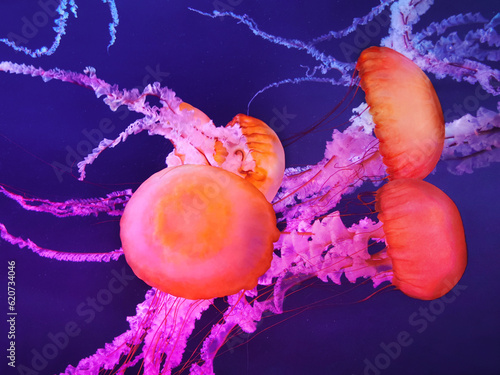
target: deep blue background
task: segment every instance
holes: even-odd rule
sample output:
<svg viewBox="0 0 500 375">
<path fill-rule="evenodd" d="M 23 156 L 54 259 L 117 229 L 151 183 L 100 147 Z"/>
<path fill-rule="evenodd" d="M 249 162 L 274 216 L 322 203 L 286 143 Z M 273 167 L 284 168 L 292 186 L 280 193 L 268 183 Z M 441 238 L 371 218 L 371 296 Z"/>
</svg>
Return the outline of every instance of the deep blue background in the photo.
<svg viewBox="0 0 500 375">
<path fill-rule="evenodd" d="M 266 320 L 248 342 L 236 348 L 225 346 L 216 361 L 216 374 L 362 374 L 367 360 L 371 362 L 382 352 L 381 344 L 395 341 L 400 331 L 407 331 L 413 340 L 382 374 L 500 374 L 500 266 L 498 210 L 499 164 L 477 170 L 472 175 L 456 176 L 446 171 L 445 165 L 438 164 L 437 173 L 427 178 L 454 199 L 462 215 L 469 249 L 469 264 L 461 283 L 461 293 L 419 334 L 408 318 L 431 303 L 413 300 L 396 291 L 382 293 L 359 303 L 374 291 L 369 282 L 354 289 L 345 279 L 343 287 L 317 282 L 288 299 L 285 308 L 300 308 L 302 312 Z M 0 44 L 0 59 L 81 72 L 88 65 L 95 67 L 100 78 L 128 89 L 152 82 L 150 71 L 161 70 L 162 84 L 172 88 L 183 99 L 206 112 L 219 126 L 228 122 L 236 113 L 243 112 L 254 93 L 271 82 L 304 75 L 304 66 L 314 63 L 307 55 L 264 41 L 233 20 L 209 19 L 186 9 L 189 5 L 208 12 L 224 3 L 238 14 L 248 13 L 266 33 L 305 40 L 349 25 L 354 17 L 366 14 L 378 2 L 317 0 L 292 6 L 290 1 L 123 1 L 118 4 L 120 19 L 116 44 L 107 51 L 109 11 L 99 0 L 91 0 L 79 3 L 78 19 L 70 18 L 66 35 L 55 55 L 33 60 Z M 88 170 L 87 182 L 81 183 L 67 173 L 60 182 L 50 165 L 53 161 L 64 163 L 69 147 L 75 150 L 86 139 L 82 131 L 95 129 L 103 118 L 111 119 L 115 128 L 107 137 L 115 137 L 135 116 L 121 119 L 88 90 L 60 82 L 43 83 L 41 79 L 0 74 L 0 170 L 0 183 L 46 199 L 57 200 L 102 196 L 111 191 L 136 186 L 161 167 L 171 147 L 162 137 L 134 136 L 114 150 L 107 150 Z M 62 372 L 68 363 L 74 364 L 128 328 L 124 317 L 135 314 L 135 305 L 142 301 L 146 286 L 136 279 L 88 324 L 77 314 L 77 307 L 105 287 L 115 271 L 127 266 L 124 260 L 108 264 L 58 262 L 42 258 L 1 241 L 0 246 L 0 275 L 7 275 L 6 260 L 17 260 L 17 363 L 29 366 L 35 349 L 39 351 L 50 341 L 48 334 L 60 332 L 69 321 L 76 321 L 81 331 L 39 374 Z M 30 238 L 41 246 L 64 251 L 107 251 L 119 248 L 118 221 L 107 217 L 58 219 L 45 214 L 27 213 L 5 197 L 0 197 L 0 219 L 13 234 Z M 346 89 L 315 82 L 270 89 L 253 102 L 249 113 L 269 123 L 277 110 L 296 115 L 278 135 L 282 138 L 308 128 L 343 97 Z M 34 48 L 53 42 L 52 21 L 45 22 L 37 2 L 13 0 L 0 3 L 0 38 L 11 32 L 21 34 L 23 24 L 37 16 L 40 25 L 27 45 Z M 426 15 L 417 29 L 456 13 L 479 11 L 489 19 L 500 9 L 490 1 L 441 1 Z M 309 136 L 287 149 L 287 167 L 319 162 L 330 131 Z M 445 111 L 474 93 L 475 87 L 449 79 L 434 81 Z M 0 348 L 5 353 L 7 326 L 1 317 Z M 342 60 L 337 41 L 321 46 Z M 6 310 L 5 287 L 0 287 L 0 318 Z M 379 44 L 384 32 L 367 40 L 370 45 Z M 495 101 L 490 98 L 480 104 L 493 109 Z M 2 353 L 0 363 L 5 369 L 6 360 Z M 354 102 L 364 100 L 360 92 Z M 248 341 L 246 336 L 232 344 Z"/>
</svg>

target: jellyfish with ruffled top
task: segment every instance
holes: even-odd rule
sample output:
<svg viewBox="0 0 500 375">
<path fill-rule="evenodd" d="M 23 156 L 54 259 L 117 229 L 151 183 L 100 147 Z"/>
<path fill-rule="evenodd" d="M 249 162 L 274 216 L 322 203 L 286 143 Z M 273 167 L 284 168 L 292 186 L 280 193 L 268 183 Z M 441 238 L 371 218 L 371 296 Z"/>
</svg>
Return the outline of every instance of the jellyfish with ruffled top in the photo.
<svg viewBox="0 0 500 375">
<path fill-rule="evenodd" d="M 379 148 L 390 179 L 405 178 L 425 178 L 435 167 L 441 155 L 443 148 L 445 131 L 443 114 L 440 102 L 432 84 L 423 71 L 412 61 L 393 49 L 385 47 L 370 47 L 361 53 L 356 66 L 361 79 L 360 84 L 365 94 L 375 126 L 374 132 L 379 141 Z"/>
<path fill-rule="evenodd" d="M 392 284 L 408 296 L 424 300 L 430 300 L 438 298 L 449 292 L 458 282 L 464 273 L 467 263 L 467 251 L 463 226 L 460 214 L 455 204 L 445 193 L 435 186 L 427 182 L 417 179 L 397 179 L 386 184 L 377 191 L 376 200 L 376 208 L 379 213 L 379 219 L 383 224 L 383 228 L 387 245 L 387 253 L 392 263 L 393 273 Z"/>
</svg>

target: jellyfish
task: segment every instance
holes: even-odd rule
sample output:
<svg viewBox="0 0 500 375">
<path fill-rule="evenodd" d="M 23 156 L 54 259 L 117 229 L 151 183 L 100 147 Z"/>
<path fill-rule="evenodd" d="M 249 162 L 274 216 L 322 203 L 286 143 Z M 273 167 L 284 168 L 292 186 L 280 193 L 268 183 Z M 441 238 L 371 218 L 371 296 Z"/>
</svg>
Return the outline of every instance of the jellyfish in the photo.
<svg viewBox="0 0 500 375">
<path fill-rule="evenodd" d="M 175 149 L 167 158 L 167 164 L 172 166 L 191 163 L 217 166 L 240 176 L 248 181 L 264 194 L 269 202 L 274 198 L 281 184 L 285 168 L 285 159 L 284 150 L 280 140 L 274 131 L 264 122 L 256 118 L 242 114 L 237 114 L 225 127 L 226 132 L 220 128 L 221 135 L 215 136 L 214 143 L 201 143 L 196 146 L 196 151 L 200 153 L 203 157 L 193 160 L 188 156 L 191 152 L 177 141 L 173 142 Z M 193 121 L 203 124 L 210 124 L 211 119 L 198 109 L 182 101 L 179 106 L 179 111 L 185 111 L 193 114 Z M 231 133 L 235 136 L 230 139 L 226 137 Z"/>
<path fill-rule="evenodd" d="M 192 299 L 208 299 L 235 294 L 243 289 L 250 290 L 256 287 L 258 279 L 267 271 L 271 263 L 274 243 L 278 240 L 280 234 L 276 226 L 275 214 L 271 205 L 257 188 L 243 178 L 219 168 L 200 165 L 183 165 L 164 169 L 148 178 L 132 196 L 126 207 L 120 222 L 122 246 L 127 262 L 137 276 L 149 285 L 174 296 Z"/>
<path fill-rule="evenodd" d="M 252 184 L 264 194 L 269 202 L 272 201 L 281 185 L 285 168 L 285 156 L 283 147 L 279 138 L 273 130 L 266 124 L 262 121 L 253 117 L 242 114 L 237 114 L 225 127 L 230 127 L 239 126 L 246 141 L 249 151 L 247 156 L 242 150 L 238 150 L 232 151 L 241 155 L 242 160 L 248 159 L 250 155 L 255 164 L 255 168 L 246 169 L 241 167 L 235 172 L 244 178 Z M 218 161 L 224 168 L 228 152 L 222 144 L 216 144 L 216 157 L 218 157 Z"/>
<path fill-rule="evenodd" d="M 217 128 L 208 116 L 186 103 L 192 101 L 187 94 L 182 100 L 162 82 L 146 84 L 144 88 L 128 90 L 108 83 L 99 77 L 93 68 L 86 68 L 83 74 L 60 69 L 43 69 L 29 65 L 1 62 L 0 71 L 68 82 L 90 89 L 113 111 L 124 108 L 138 115 L 115 139 L 104 138 L 78 165 L 79 179 L 86 181 L 85 171 L 96 159 L 136 134 L 146 132 L 151 136 L 160 136 L 172 143 L 174 150 L 166 156 L 167 174 L 192 168 L 232 173 L 230 179 L 239 178 L 254 185 L 273 208 L 281 233 L 273 248 L 269 269 L 258 278 L 256 287 L 242 286 L 240 291 L 222 298 L 193 300 L 172 295 L 153 286 L 137 304 L 136 312 L 127 318 L 129 327 L 77 362 L 72 362 L 64 371 L 68 374 L 78 373 L 121 372 L 140 367 L 140 371 L 153 374 L 189 371 L 193 374 L 212 374 L 215 359 L 237 330 L 252 334 L 266 315 L 285 313 L 284 302 L 294 288 L 305 280 L 313 278 L 326 283 L 343 284 L 369 280 L 375 287 L 395 280 L 388 250 L 377 253 L 375 262 L 369 250 L 373 242 L 390 244 L 391 238 L 384 233 L 384 223 L 371 216 L 347 224 L 344 214 L 339 211 L 339 202 L 369 182 L 377 186 L 386 178 L 386 170 L 379 152 L 379 141 L 372 135 L 374 124 L 365 103 L 355 108 L 348 124 L 342 129 L 335 129 L 325 143 L 324 156 L 314 164 L 287 166 L 282 180 L 269 178 L 269 188 L 259 188 L 263 175 L 258 162 L 281 170 L 281 164 L 258 158 L 263 152 L 255 147 L 245 126 L 252 121 L 240 114 L 231 126 Z M 356 65 L 347 58 L 329 56 L 317 44 L 345 37 L 376 20 L 377 16 L 389 8 L 391 23 L 387 36 L 381 40 L 381 45 L 389 46 L 408 57 L 428 73 L 479 84 L 489 93 L 497 96 L 498 71 L 483 62 L 497 59 L 494 54 L 484 54 L 484 61 L 471 60 L 471 51 L 481 51 L 485 44 L 494 41 L 494 28 L 498 19 L 486 20 L 479 15 L 469 14 L 446 18 L 418 32 L 412 32 L 415 26 L 432 5 L 432 1 L 411 2 L 402 0 L 391 2 L 383 1 L 343 30 L 333 31 L 309 41 L 282 38 L 262 31 L 250 17 L 230 12 L 213 12 L 210 17 L 226 17 L 239 20 L 239 27 L 248 27 L 257 37 L 304 53 L 311 61 L 305 74 L 270 84 L 268 88 L 304 82 L 326 82 L 336 85 L 349 85 Z M 112 192 L 98 197 L 57 202 L 17 192 L 5 185 L 0 185 L 0 192 L 26 210 L 51 214 L 59 218 L 89 215 L 119 217 L 133 204 L 134 195 L 130 189 Z M 488 148 L 495 141 L 483 142 L 478 135 L 497 127 L 496 111 L 481 110 L 461 117 L 459 123 L 447 132 L 447 150 L 470 150 L 460 154 L 460 161 L 480 154 L 489 156 L 488 162 L 494 162 L 494 153 Z M 43 257 L 61 261 L 84 262 L 108 262 L 122 258 L 128 250 L 122 248 L 94 253 L 73 253 L 49 249 L 0 223 L 0 237 L 18 248 L 26 248 Z M 192 355 L 187 352 L 188 340 L 199 333 L 195 324 L 207 310 L 215 310 L 221 308 L 219 318 L 209 324 L 207 332 Z M 449 28 L 468 24 L 480 25 L 463 43 Z M 58 41 L 64 35 L 56 29 Z M 438 33 L 439 41 L 434 43 L 433 35 Z M 198 209 L 204 203 L 196 200 Z M 256 132 L 256 136 L 269 136 Z"/>
<path fill-rule="evenodd" d="M 432 84 L 428 78 L 416 64 L 408 58 L 388 47 L 371 47 L 362 51 L 356 66 L 361 79 L 360 84 L 365 93 L 367 103 L 370 107 L 370 112 L 376 125 L 374 131 L 380 143 L 379 148 L 390 179 L 403 178 L 424 178 L 434 169 L 440 158 L 443 148 L 445 131 L 443 113 L 440 102 Z"/>
<path fill-rule="evenodd" d="M 393 274 L 392 283 L 405 294 L 411 297 L 426 300 L 436 299 L 446 294 L 457 284 L 465 270 L 467 259 L 466 245 L 463 226 L 459 211 L 453 201 L 442 191 L 434 185 L 419 179 L 394 179 L 380 188 L 377 192 L 376 199 L 376 207 L 379 214 L 378 219 L 382 222 L 388 248 L 387 253 L 392 262 Z"/>
</svg>

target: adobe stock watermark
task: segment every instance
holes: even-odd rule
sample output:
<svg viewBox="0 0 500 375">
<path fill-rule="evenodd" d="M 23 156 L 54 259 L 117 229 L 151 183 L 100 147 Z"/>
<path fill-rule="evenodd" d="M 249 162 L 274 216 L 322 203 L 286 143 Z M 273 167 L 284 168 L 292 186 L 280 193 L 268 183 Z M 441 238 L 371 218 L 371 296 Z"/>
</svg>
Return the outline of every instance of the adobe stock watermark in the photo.
<svg viewBox="0 0 500 375">
<path fill-rule="evenodd" d="M 104 117 L 99 122 L 98 127 L 90 130 L 86 129 L 82 129 L 82 139 L 73 147 L 69 145 L 65 146 L 66 154 L 63 163 L 59 161 L 54 161 L 50 164 L 59 182 L 63 182 L 63 175 L 68 172 L 71 176 L 74 165 L 92 152 L 106 136 L 115 130 L 116 126 L 110 118 Z M 142 92 L 147 85 L 156 82 L 160 83 L 171 74 L 160 69 L 160 64 L 156 64 L 156 67 L 146 66 L 145 69 L 146 73 L 141 82 L 142 86 L 134 87 Z M 120 106 L 116 111 L 119 120 L 124 121 L 129 117 L 130 113 L 129 109 L 125 106 Z"/>
<path fill-rule="evenodd" d="M 438 299 L 430 301 L 426 307 L 421 307 L 415 312 L 408 317 L 408 324 L 412 330 L 402 330 L 396 336 L 394 341 L 388 343 L 380 342 L 380 350 L 378 354 L 373 357 L 364 359 L 364 364 L 363 375 L 380 375 L 385 370 L 389 368 L 391 364 L 399 358 L 404 348 L 410 346 L 415 340 L 416 334 L 421 334 L 426 331 L 430 324 L 435 322 L 442 313 L 446 310 L 446 306 L 454 302 L 458 296 L 460 296 L 463 291 L 467 289 L 467 285 L 457 284 L 448 294 Z"/>
<path fill-rule="evenodd" d="M 372 45 L 378 45 L 380 41 L 376 38 L 381 35 L 382 31 L 389 26 L 391 21 L 390 16 L 387 11 L 385 11 L 376 16 L 372 21 L 361 27 L 357 27 L 353 34 L 352 44 L 343 40 L 339 45 L 340 49 L 344 56 L 346 62 L 355 62 L 363 50 Z"/>
<path fill-rule="evenodd" d="M 59 15 L 57 11 L 59 4 L 59 0 L 40 0 L 36 3 L 40 6 L 40 10 L 36 12 L 30 17 L 23 16 L 21 19 L 22 24 L 20 34 L 12 32 L 7 34 L 7 39 L 18 45 L 26 45 L 30 40 L 37 36 L 40 30 L 50 24 L 54 27 L 54 20 Z"/>
<path fill-rule="evenodd" d="M 264 311 L 261 320 L 257 321 L 256 324 L 256 329 L 251 333 L 245 332 L 239 333 L 235 335 L 225 342 L 225 346 L 226 346 L 228 351 L 232 354 L 234 354 L 236 348 L 247 343 L 250 339 L 251 336 L 256 332 L 257 332 L 258 328 L 262 323 L 262 319 L 266 317 L 267 316 L 273 315 L 272 313 L 268 311 Z"/>
<path fill-rule="evenodd" d="M 288 108 L 285 105 L 281 110 L 274 106 L 272 110 L 274 116 L 270 119 L 267 123 L 272 130 L 277 134 L 283 131 L 288 127 L 292 120 L 296 118 L 298 114 L 288 113 Z"/>
<path fill-rule="evenodd" d="M 130 282 L 136 278 L 129 268 L 125 266 L 119 271 L 111 270 L 112 277 L 105 288 L 100 289 L 94 297 L 87 297 L 85 301 L 77 305 L 75 309 L 78 319 L 72 320 L 65 323 L 64 328 L 57 332 L 49 332 L 47 335 L 47 342 L 41 347 L 31 349 L 32 358 L 29 365 L 23 364 L 16 366 L 18 373 L 22 375 L 38 375 L 45 374 L 45 370 L 51 361 L 58 357 L 58 355 L 68 347 L 73 339 L 80 335 L 85 328 L 93 322 L 98 313 L 102 312 L 106 306 L 110 305 L 117 295 L 123 292 Z"/>
<path fill-rule="evenodd" d="M 265 318 L 274 317 L 277 315 L 269 310 L 265 310 L 262 314 L 260 320 L 256 321 L 256 327 L 254 331 L 250 333 L 245 332 L 235 335 L 225 342 L 225 345 L 230 353 L 233 354 L 236 348 L 249 342 L 252 335 L 257 334 L 259 328 L 262 324 Z M 301 283 L 299 282 L 290 287 L 286 290 L 286 294 L 290 294 L 295 291 L 301 289 Z"/>
<path fill-rule="evenodd" d="M 228 351 L 232 354 L 234 354 L 236 348 L 248 342 L 252 333 L 243 332 L 233 336 L 233 337 L 226 341 L 225 346 L 226 346 Z M 260 321 L 258 322 L 257 323 L 257 327 L 260 325 L 261 321 Z"/>
<path fill-rule="evenodd" d="M 491 96 L 491 94 L 484 90 L 481 85 L 478 84 L 474 89 L 474 93 L 467 96 L 463 98 L 462 103 L 455 103 L 443 113 L 445 122 L 447 123 L 458 119 L 469 113 L 475 115 L 476 111 L 481 107 L 481 103 L 487 101 Z"/>
</svg>

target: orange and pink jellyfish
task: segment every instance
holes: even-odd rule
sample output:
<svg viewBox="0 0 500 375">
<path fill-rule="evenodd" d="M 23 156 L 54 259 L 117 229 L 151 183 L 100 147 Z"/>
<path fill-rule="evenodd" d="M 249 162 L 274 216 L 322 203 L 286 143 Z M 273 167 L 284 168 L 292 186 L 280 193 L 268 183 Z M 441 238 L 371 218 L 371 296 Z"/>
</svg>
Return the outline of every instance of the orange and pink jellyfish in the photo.
<svg viewBox="0 0 500 375">
<path fill-rule="evenodd" d="M 23 196 L 0 184 L 0 192 L 27 210 L 49 213 L 58 217 L 98 215 L 120 216 L 121 249 L 100 253 L 72 253 L 49 249 L 10 231 L 0 222 L 0 236 L 5 241 L 47 258 L 76 262 L 106 262 L 124 257 L 135 274 L 151 287 L 133 316 L 128 317 L 129 328 L 90 356 L 68 366 L 65 374 L 110 372 L 122 373 L 130 367 L 148 375 L 188 370 L 193 374 L 212 374 L 214 358 L 231 333 L 238 328 L 247 333 L 255 332 L 264 314 L 281 314 L 288 291 L 309 278 L 340 284 L 343 277 L 352 283 L 369 278 L 375 287 L 387 282 L 411 297 L 427 300 L 438 298 L 450 291 L 465 271 L 467 257 L 463 226 L 456 205 L 438 188 L 422 180 L 434 169 L 442 154 L 458 151 L 467 156 L 489 145 L 477 139 L 480 130 L 492 125 L 492 112 L 480 111 L 445 126 L 440 104 L 432 85 L 422 70 L 482 84 L 485 90 L 498 94 L 491 79 L 484 78 L 487 73 L 497 77 L 499 72 L 482 63 L 452 64 L 430 52 L 430 43 L 413 46 L 410 31 L 431 3 L 425 1 L 415 5 L 395 1 L 391 9 L 392 25 L 383 47 L 364 50 L 356 65 L 323 54 L 314 44 L 276 37 L 261 31 L 250 18 L 230 12 L 215 12 L 209 16 L 236 18 L 263 39 L 303 51 L 316 60 L 315 72 L 340 71 L 340 78 L 329 83 L 353 84 L 352 74 L 357 71 L 367 103 L 357 107 L 344 131 L 335 130 L 325 146 L 324 158 L 314 165 L 285 168 L 286 155 L 276 133 L 261 120 L 239 113 L 226 127 L 216 127 L 208 115 L 178 98 L 173 91 L 157 82 L 140 89 L 123 90 L 98 78 L 92 67 L 82 74 L 58 69 L 47 70 L 13 62 L 0 62 L 0 71 L 73 83 L 93 90 L 113 112 L 122 106 L 140 116 L 114 139 L 104 139 L 78 164 L 79 178 L 84 181 L 87 167 L 103 154 L 139 132 L 162 136 L 173 144 L 173 151 L 166 155 L 166 167 L 151 176 L 136 190 L 114 191 L 103 197 L 58 202 Z M 341 200 L 369 181 L 378 187 L 375 206 L 379 216 L 365 217 L 347 226 L 338 207 Z M 196 352 L 196 358 L 186 358 L 185 349 L 197 321 L 222 296 L 226 307 L 220 319 L 213 323 Z M 382 12 L 388 3 L 382 2 L 363 18 L 357 18 L 349 28 L 322 38 L 341 38 Z M 385 244 L 384 249 L 372 255 L 369 250 L 371 242 Z M 322 80 L 311 72 L 295 82 Z M 423 40 L 432 30 L 412 37 Z M 154 97 L 156 106 L 148 102 Z M 262 299 L 263 289 L 269 291 Z"/>
</svg>

